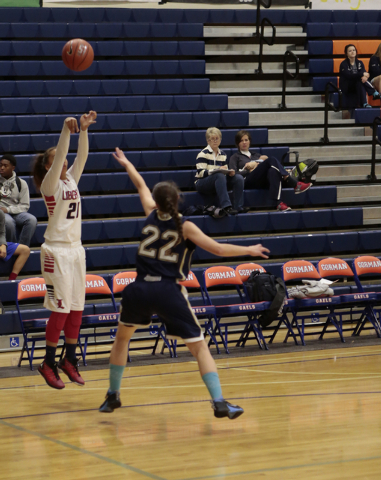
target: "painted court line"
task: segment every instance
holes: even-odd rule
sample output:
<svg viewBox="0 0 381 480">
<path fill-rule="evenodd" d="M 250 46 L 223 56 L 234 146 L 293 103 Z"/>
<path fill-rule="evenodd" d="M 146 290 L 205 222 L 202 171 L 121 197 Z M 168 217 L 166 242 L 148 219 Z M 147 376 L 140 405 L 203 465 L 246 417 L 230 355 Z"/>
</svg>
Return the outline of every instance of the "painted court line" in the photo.
<svg viewBox="0 0 381 480">
<path fill-rule="evenodd" d="M 270 468 L 266 468 L 254 470 L 238 472 L 230 473 L 226 473 L 206 476 L 198 477 L 188 477 L 181 479 L 176 480 L 204 480 L 213 479 L 224 478 L 232 477 L 240 475 L 250 475 L 269 472 L 284 471 L 288 470 L 308 468 L 315 467 L 320 467 L 332 465 L 345 464 L 365 461 L 380 460 L 381 456 L 375 456 L 369 457 L 357 458 L 345 460 L 339 460 L 326 462 L 322 462 L 306 464 L 302 464 L 289 466 L 285 466 Z"/>
<path fill-rule="evenodd" d="M 294 394 L 272 395 L 264 395 L 240 397 L 227 397 L 226 400 L 230 401 L 253 400 L 257 400 L 273 398 L 291 398 L 306 397 L 329 396 L 341 395 L 345 396 L 354 395 L 381 395 L 381 390 L 379 391 L 370 391 L 348 392 L 322 392 L 312 393 Z M 0 422 L 4 420 L 38 417 L 53 415 L 76 413 L 93 412 L 99 410 L 96 408 L 94 409 L 86 409 L 70 410 L 33 414 L 16 416 L 2 417 L 0 418 Z M 152 407 L 176 405 L 183 405 L 199 403 L 210 403 L 210 400 L 194 400 L 190 401 L 166 402 L 148 404 L 126 405 L 121 407 L 121 409 L 127 409 L 147 407 Z"/>
<path fill-rule="evenodd" d="M 325 356 L 320 359 L 321 355 L 316 355 L 316 358 L 311 358 L 299 357 L 301 360 L 293 360 L 276 362 L 262 363 L 249 365 L 245 365 L 246 368 L 253 368 L 261 366 L 285 365 L 289 364 L 331 360 L 335 357 L 337 357 L 341 360 L 374 356 L 380 356 L 381 353 L 372 353 L 360 355 L 356 355 L 346 356 L 348 355 L 341 356 L 341 354 L 331 354 L 329 356 Z M 123 379 L 133 379 L 169 375 L 180 375 L 199 371 L 196 368 L 195 370 L 191 370 L 172 372 L 166 372 L 154 374 L 136 375 L 124 376 Z M 241 362 L 234 363 L 235 358 L 226 358 L 226 359 L 216 360 L 219 370 L 231 370 L 240 368 Z M 35 384 L 31 385 L 8 387 L 0 387 L 0 391 L 8 390 L 25 389 L 45 386 L 45 384 Z M 92 382 L 107 381 L 109 378 L 102 378 L 98 379 L 86 380 L 86 384 Z M 234 364 L 228 366 L 219 365 L 219 362 L 222 362 L 226 360 Z M 198 362 L 191 361 L 182 363 L 191 363 L 195 364 Z M 249 361 L 254 361 L 251 357 Z M 66 382 L 68 385 L 72 382 Z M 357 347 L 361 349 L 365 347 Z M 247 359 L 250 357 L 243 357 Z"/>
<path fill-rule="evenodd" d="M 5 426 L 9 427 L 24 433 L 37 437 L 41 439 L 61 446 L 89 456 L 108 463 L 122 468 L 141 475 L 147 478 L 154 480 L 168 480 L 158 476 L 131 466 L 129 465 L 92 452 L 84 449 L 56 439 L 47 436 L 16 425 L 10 423 L 0 419 L 0 423 Z"/>
</svg>

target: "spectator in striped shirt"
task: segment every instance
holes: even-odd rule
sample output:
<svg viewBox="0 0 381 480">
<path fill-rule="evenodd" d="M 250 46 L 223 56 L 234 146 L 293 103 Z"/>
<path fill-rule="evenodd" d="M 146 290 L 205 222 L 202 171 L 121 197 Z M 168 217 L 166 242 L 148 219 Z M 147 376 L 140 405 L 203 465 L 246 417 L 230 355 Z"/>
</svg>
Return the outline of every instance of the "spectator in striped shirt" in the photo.
<svg viewBox="0 0 381 480">
<path fill-rule="evenodd" d="M 222 218 L 227 215 L 234 215 L 239 213 L 243 213 L 249 211 L 243 205 L 244 198 L 243 194 L 244 184 L 244 178 L 240 175 L 236 175 L 234 170 L 229 170 L 226 154 L 219 148 L 222 138 L 222 133 L 218 128 L 212 127 L 207 129 L 206 134 L 207 146 L 198 154 L 196 166 L 197 170 L 195 184 L 196 190 L 200 193 L 206 195 L 217 195 L 220 208 L 215 211 L 214 216 L 217 218 Z M 231 188 L 233 192 L 233 206 L 228 193 L 228 192 Z"/>
</svg>

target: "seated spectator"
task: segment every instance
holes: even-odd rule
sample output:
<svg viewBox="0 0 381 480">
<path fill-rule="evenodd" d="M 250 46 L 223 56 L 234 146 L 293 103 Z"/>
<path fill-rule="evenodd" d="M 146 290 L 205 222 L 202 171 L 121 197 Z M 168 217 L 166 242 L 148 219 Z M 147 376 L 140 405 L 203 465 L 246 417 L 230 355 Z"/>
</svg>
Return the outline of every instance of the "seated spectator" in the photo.
<svg viewBox="0 0 381 480">
<path fill-rule="evenodd" d="M 298 182 L 295 178 L 291 177 L 280 162 L 274 157 L 270 157 L 249 151 L 251 140 L 250 133 L 244 130 L 240 130 L 235 137 L 235 141 L 238 151 L 231 156 L 229 162 L 229 168 L 234 170 L 237 174 L 241 174 L 245 180 L 244 189 L 268 189 L 272 203 L 276 206 L 278 211 L 287 211 L 292 209 L 281 201 L 282 193 L 282 185 L 286 187 L 293 188 L 296 194 L 298 194 L 306 191 L 311 187 L 311 183 Z"/>
<path fill-rule="evenodd" d="M 228 173 L 221 173 L 221 170 L 228 170 L 227 157 L 225 153 L 219 148 L 222 138 L 221 131 L 217 128 L 212 127 L 207 129 L 206 133 L 207 147 L 200 152 L 197 157 L 197 169 L 195 185 L 197 191 L 202 194 L 209 195 L 216 194 L 218 198 L 220 209 L 214 213 L 214 217 L 221 218 L 227 215 L 234 215 L 238 213 L 247 212 L 248 209 L 243 207 L 244 195 L 243 197 L 244 180 L 241 175 L 236 175 L 235 171 Z M 230 200 L 228 192 L 229 188 L 233 190 L 233 206 Z"/>
<path fill-rule="evenodd" d="M 340 65 L 340 73 L 339 86 L 343 93 L 343 106 L 350 108 L 362 107 L 367 108 L 372 108 L 367 102 L 366 94 L 371 95 L 376 100 L 381 98 L 380 94 L 369 81 L 370 74 L 366 72 L 365 67 L 363 62 L 357 58 L 357 51 L 355 46 L 351 44 L 345 46 L 345 52 L 346 58 Z"/>
<path fill-rule="evenodd" d="M 369 73 L 370 75 L 369 80 L 375 89 L 379 92 L 381 91 L 381 43 L 380 43 L 374 55 L 370 58 L 369 67 Z"/>
<path fill-rule="evenodd" d="M 0 161 L 0 209 L 5 213 L 6 231 L 6 235 L 7 241 L 14 243 L 17 241 L 16 236 L 16 228 L 20 230 L 18 243 L 29 247 L 33 235 L 36 229 L 37 224 L 37 220 L 33 215 L 28 212 L 30 206 L 29 191 L 28 185 L 23 179 L 19 179 L 14 171 L 16 166 L 16 160 L 14 156 L 10 154 L 4 154 Z"/>
<path fill-rule="evenodd" d="M 6 243 L 5 232 L 5 216 L 4 212 L 0 209 L 0 256 L 1 262 L 6 262 L 13 256 L 18 257 L 15 262 L 13 266 L 12 271 L 9 277 L 9 280 L 15 280 L 28 259 L 30 254 L 30 250 L 28 246 L 10 242 Z"/>
</svg>

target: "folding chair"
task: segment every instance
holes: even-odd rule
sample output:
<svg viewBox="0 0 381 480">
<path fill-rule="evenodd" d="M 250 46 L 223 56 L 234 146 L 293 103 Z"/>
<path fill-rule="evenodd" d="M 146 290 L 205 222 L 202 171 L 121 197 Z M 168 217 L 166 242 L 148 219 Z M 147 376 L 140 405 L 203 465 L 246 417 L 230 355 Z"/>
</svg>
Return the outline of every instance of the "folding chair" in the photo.
<svg viewBox="0 0 381 480">
<path fill-rule="evenodd" d="M 20 303 L 27 300 L 45 297 L 46 291 L 46 285 L 44 279 L 39 277 L 35 277 L 23 280 L 18 283 L 16 298 L 16 306 L 21 329 L 23 337 L 23 345 L 18 364 L 19 368 L 24 358 L 25 351 L 28 359 L 31 370 L 34 370 L 33 365 L 33 360 L 42 360 L 44 356 L 34 357 L 34 353 L 37 342 L 41 341 L 45 342 L 45 331 L 48 318 L 29 319 L 27 320 L 22 318 L 22 311 L 20 307 Z"/>
<path fill-rule="evenodd" d="M 236 273 L 233 268 L 225 266 L 217 266 L 208 268 L 204 271 L 202 289 L 209 305 L 213 305 L 209 292 L 210 289 L 215 287 L 234 286 L 240 299 L 240 303 L 231 305 L 215 305 L 216 312 L 215 317 L 216 322 L 212 333 L 215 337 L 218 332 L 224 346 L 226 353 L 229 353 L 228 344 L 235 342 L 236 346 L 240 345 L 248 329 L 252 331 L 260 348 L 268 350 L 267 344 L 257 317 L 263 311 L 269 306 L 269 302 L 265 302 L 253 303 L 248 301 L 248 298 L 243 288 L 243 284 L 241 279 Z M 240 332 L 239 340 L 228 340 L 229 328 L 237 326 L 244 326 L 244 330 Z M 222 323 L 221 319 L 227 317 L 236 317 L 247 316 L 248 320 L 244 321 L 226 322 Z M 225 330 L 223 335 L 221 329 Z"/>
<path fill-rule="evenodd" d="M 326 319 L 321 333 L 318 339 L 322 339 L 327 330 L 328 326 L 332 324 L 339 335 L 342 342 L 345 342 L 342 330 L 342 318 L 338 321 L 334 312 L 334 307 L 341 303 L 340 296 L 332 296 L 334 297 L 315 298 L 293 299 L 287 306 L 292 315 L 292 319 L 291 326 L 297 328 L 303 344 L 305 346 L 305 336 L 310 335 L 316 335 L 316 332 L 305 332 L 306 318 L 315 326 L 321 319 Z M 282 268 L 282 272 L 285 283 L 306 280 L 321 280 L 321 276 L 312 263 L 304 260 L 293 260 L 285 263 Z M 317 308 L 319 309 L 329 309 L 328 313 L 315 312 Z M 289 338 L 289 333 L 286 334 L 285 342 Z"/>
<path fill-rule="evenodd" d="M 358 313 L 361 317 L 357 320 L 355 328 L 351 328 L 343 329 L 343 331 L 352 331 L 352 336 L 359 335 L 362 330 L 367 320 L 371 323 L 376 332 L 380 338 L 381 332 L 380 324 L 373 309 L 373 305 L 375 304 L 377 295 L 376 293 L 364 293 L 361 284 L 357 278 L 357 285 L 360 293 L 349 293 L 340 295 L 340 305 L 335 309 L 341 309 L 345 307 L 346 311 L 340 311 L 340 316 L 349 315 L 349 319 L 346 323 L 354 321 L 353 315 Z M 334 279 L 348 278 L 356 281 L 355 275 L 348 263 L 341 259 L 337 258 L 329 258 L 320 261 L 318 265 L 319 272 L 323 278 Z"/>
<path fill-rule="evenodd" d="M 193 312 L 197 319 L 204 320 L 204 335 L 206 338 L 209 334 L 210 339 L 208 345 L 209 346 L 213 343 L 216 347 L 217 354 L 220 354 L 220 350 L 216 338 L 214 334 L 214 325 L 213 320 L 215 320 L 215 307 L 212 305 L 206 305 L 206 298 L 198 280 L 194 273 L 190 271 L 185 281 L 180 281 L 179 284 L 185 287 L 187 290 L 190 289 L 200 291 L 204 305 L 200 306 L 191 306 Z M 178 348 L 177 340 L 171 340 L 171 343 L 175 357 L 177 357 L 177 346 Z M 163 343 L 162 354 L 165 347 Z"/>
<path fill-rule="evenodd" d="M 146 328 L 140 328 L 136 330 L 136 333 L 141 334 L 148 334 L 149 338 L 153 336 L 155 337 L 155 341 L 153 347 L 151 346 L 129 347 L 129 351 L 134 350 L 147 350 L 152 349 L 152 355 L 155 355 L 159 341 L 163 339 L 163 348 L 161 352 L 163 354 L 164 346 L 168 347 L 171 359 L 174 355 L 173 351 L 169 342 L 166 338 L 166 331 L 163 323 L 157 321 L 158 317 L 154 316 L 152 319 L 153 323 Z M 127 271 L 125 272 L 121 272 L 115 275 L 112 280 L 112 289 L 113 295 L 122 292 L 127 285 L 135 281 L 137 274 L 135 271 Z M 130 340 L 130 342 L 141 342 L 144 337 L 135 337 Z M 128 362 L 131 362 L 130 356 L 128 353 Z M 114 301 L 115 303 L 115 296 Z"/>
<path fill-rule="evenodd" d="M 369 277 L 381 275 L 381 261 L 377 257 L 371 256 L 360 256 L 353 260 L 352 266 L 354 273 L 354 278 L 359 292 L 356 296 L 359 301 L 359 297 L 368 303 L 352 335 L 359 335 L 364 330 L 368 330 L 374 328 L 378 337 L 381 338 L 381 320 L 380 315 L 381 311 L 379 307 L 381 302 L 381 292 L 365 292 L 364 288 L 360 281 L 360 277 L 367 276 Z M 372 325 L 372 327 L 364 328 L 365 324 L 368 319 Z"/>
<path fill-rule="evenodd" d="M 99 337 L 108 337 L 109 341 L 107 342 L 102 342 L 102 344 L 108 344 L 112 342 L 112 335 L 110 329 L 117 328 L 118 316 L 115 301 L 112 292 L 105 279 L 99 275 L 87 274 L 86 277 L 86 285 L 85 292 L 86 298 L 96 295 L 97 296 L 107 297 L 111 302 L 109 312 L 100 314 L 84 315 L 82 318 L 82 322 L 78 341 L 81 351 L 84 366 L 87 366 L 86 357 L 88 355 L 95 355 L 109 353 L 110 349 L 101 351 L 87 352 L 87 348 L 89 344 L 89 339 L 93 338 L 95 346 Z M 97 332 L 98 328 L 108 328 L 108 332 Z"/>
<path fill-rule="evenodd" d="M 246 282 L 250 276 L 253 271 L 258 271 L 262 273 L 266 273 L 266 271 L 261 265 L 254 263 L 245 263 L 237 266 L 235 270 L 236 274 L 241 278 L 247 299 L 248 297 L 244 282 Z M 298 345 L 298 342 L 289 320 L 286 312 L 284 308 L 282 310 L 282 315 L 279 317 L 278 322 L 271 336 L 264 336 L 265 339 L 269 338 L 269 344 L 273 343 L 274 339 L 283 323 L 287 329 L 289 334 L 293 337 L 295 344 Z M 242 339 L 238 343 L 239 345 L 244 346 L 252 329 L 249 325 L 245 333 L 242 334 Z M 269 304 L 271 302 L 265 302 Z"/>
</svg>

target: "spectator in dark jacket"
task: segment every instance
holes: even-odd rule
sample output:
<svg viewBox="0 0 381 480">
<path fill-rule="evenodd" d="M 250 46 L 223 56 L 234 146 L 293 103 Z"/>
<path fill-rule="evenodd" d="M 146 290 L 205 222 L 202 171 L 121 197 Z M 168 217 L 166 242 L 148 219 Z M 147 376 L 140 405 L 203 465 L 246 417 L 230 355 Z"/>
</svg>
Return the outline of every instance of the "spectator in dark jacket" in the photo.
<svg viewBox="0 0 381 480">
<path fill-rule="evenodd" d="M 282 185 L 286 187 L 293 188 L 296 194 L 304 192 L 310 188 L 312 184 L 310 183 L 297 182 L 295 178 L 291 177 L 280 162 L 274 157 L 270 157 L 249 151 L 251 139 L 250 133 L 244 130 L 240 130 L 235 137 L 235 141 L 238 151 L 230 157 L 229 164 L 229 168 L 234 170 L 237 174 L 241 174 L 245 180 L 244 189 L 268 189 L 271 200 L 279 211 L 287 211 L 292 209 L 281 201 L 282 195 Z"/>
<path fill-rule="evenodd" d="M 355 46 L 351 44 L 345 46 L 346 59 L 340 64 L 340 75 L 339 86 L 344 95 L 343 102 L 343 106 L 350 108 L 362 107 L 371 108 L 371 107 L 367 102 L 366 94 L 372 95 L 375 100 L 381 98 L 380 94 L 372 85 L 369 81 L 370 74 L 366 72 L 365 67 L 363 62 L 357 58 L 357 51 Z"/>
<path fill-rule="evenodd" d="M 380 43 L 374 55 L 370 58 L 369 67 L 369 73 L 370 75 L 369 80 L 375 89 L 379 92 L 381 91 L 381 43 Z"/>
</svg>

